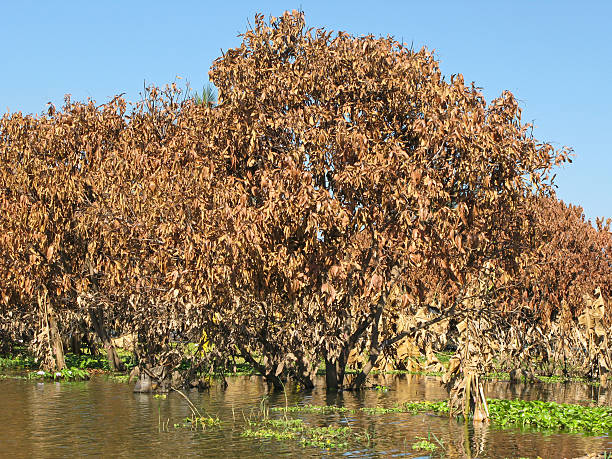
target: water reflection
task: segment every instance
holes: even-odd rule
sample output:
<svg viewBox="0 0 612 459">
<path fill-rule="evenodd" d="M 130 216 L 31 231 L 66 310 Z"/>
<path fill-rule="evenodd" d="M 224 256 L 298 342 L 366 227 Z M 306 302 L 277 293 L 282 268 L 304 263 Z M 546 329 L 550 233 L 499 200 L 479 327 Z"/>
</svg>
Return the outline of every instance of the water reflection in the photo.
<svg viewBox="0 0 612 459">
<path fill-rule="evenodd" d="M 275 406 L 302 404 L 337 405 L 353 408 L 394 405 L 405 401 L 445 399 L 447 395 L 437 378 L 407 375 L 398 377 L 380 377 L 374 383 L 388 386 L 390 391 L 332 392 L 316 389 L 308 393 L 273 393 L 260 377 L 237 377 L 228 379 L 229 385 L 225 391 L 220 386 L 203 393 L 190 392 L 189 397 L 199 409 L 222 420 L 222 427 L 196 432 L 171 427 L 192 413 L 187 404 L 178 394 L 170 394 L 164 401 L 145 394 L 134 394 L 128 386 L 97 378 L 85 383 L 42 383 L 9 379 L 0 379 L 0 457 L 54 457 L 77 456 L 132 457 L 246 457 L 310 455 L 330 457 L 419 457 L 411 446 L 419 438 L 428 438 L 439 446 L 448 458 L 523 457 L 574 457 L 595 451 L 612 450 L 612 441 L 606 437 L 597 438 L 566 434 L 548 434 L 498 429 L 484 425 L 472 427 L 448 418 L 425 414 L 415 415 L 406 414 L 368 415 L 361 413 L 300 414 L 301 418 L 314 425 L 349 424 L 357 432 L 371 439 L 367 448 L 345 453 L 304 450 L 297 444 L 252 440 L 241 436 L 245 419 L 258 414 L 263 403 Z M 538 399 L 560 402 L 612 404 L 610 391 L 582 384 L 513 384 L 502 382 L 490 382 L 485 385 L 488 397 Z M 161 431 L 160 424 L 170 425 L 169 432 Z"/>
</svg>

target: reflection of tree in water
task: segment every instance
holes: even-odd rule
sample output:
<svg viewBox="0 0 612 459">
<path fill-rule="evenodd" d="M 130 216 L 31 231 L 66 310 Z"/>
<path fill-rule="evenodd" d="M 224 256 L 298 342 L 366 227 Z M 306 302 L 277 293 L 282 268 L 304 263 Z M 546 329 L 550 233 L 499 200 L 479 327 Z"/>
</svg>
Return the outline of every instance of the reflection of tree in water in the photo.
<svg viewBox="0 0 612 459">
<path fill-rule="evenodd" d="M 256 442 L 241 437 L 242 413 L 248 418 L 251 409 L 257 414 L 262 398 L 271 406 L 285 406 L 285 393 L 268 392 L 268 386 L 260 376 L 228 378 L 229 385 L 225 390 L 214 384 L 209 391 L 202 393 L 195 391 L 187 393 L 195 405 L 212 415 L 218 415 L 222 422 L 221 428 L 194 436 L 179 433 L 160 436 L 157 432 L 158 404 L 162 416 L 176 422 L 189 414 L 189 409 L 182 398 L 171 394 L 163 402 L 148 395 L 132 394 L 128 387 L 95 379 L 84 385 L 23 384 L 7 390 L 0 380 L 0 405 L 12 415 L 4 421 L 0 436 L 0 458 L 8 455 L 8 447 L 20 444 L 21 452 L 28 457 L 59 457 L 58 451 L 79 451 L 84 455 L 113 456 L 119 443 L 127 455 L 161 455 L 192 456 L 204 448 L 210 454 L 259 457 L 263 454 L 302 454 L 307 457 L 312 451 L 290 442 Z M 570 458 L 609 448 L 608 439 L 564 434 L 544 434 L 540 432 L 498 428 L 494 424 L 474 426 L 447 417 L 428 414 L 393 413 L 382 415 L 369 415 L 357 409 L 361 407 L 390 406 L 409 400 L 423 400 L 428 393 L 433 400 L 444 398 L 433 395 L 445 393 L 436 380 L 419 376 L 410 376 L 391 382 L 389 391 L 329 392 L 322 390 L 297 393 L 290 387 L 287 391 L 287 403 L 291 406 L 303 404 L 345 406 L 357 410 L 353 413 L 305 414 L 296 415 L 310 425 L 320 426 L 349 424 L 357 435 L 370 434 L 371 443 L 359 446 L 359 455 L 415 454 L 411 447 L 420 438 L 429 438 L 437 446 L 436 437 L 442 445 L 436 450 L 449 458 L 523 457 Z M 546 398 L 561 402 L 577 402 L 598 396 L 600 401 L 609 400 L 609 392 L 595 387 L 579 384 L 541 384 L 540 390 L 529 390 L 529 386 L 516 384 L 514 390 L 525 398 Z M 510 385 L 503 383 L 488 383 L 490 393 L 511 398 Z M 271 417 L 282 413 L 270 412 Z"/>
</svg>

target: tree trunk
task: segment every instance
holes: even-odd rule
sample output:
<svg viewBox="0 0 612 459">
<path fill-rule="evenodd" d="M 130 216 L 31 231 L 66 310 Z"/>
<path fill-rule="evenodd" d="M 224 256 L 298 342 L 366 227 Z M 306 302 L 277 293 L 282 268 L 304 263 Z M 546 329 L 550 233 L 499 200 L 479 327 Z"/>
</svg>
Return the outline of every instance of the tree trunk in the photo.
<svg viewBox="0 0 612 459">
<path fill-rule="evenodd" d="M 339 356 L 335 360 L 327 357 L 325 357 L 326 373 L 326 389 L 335 391 L 341 389 L 343 387 L 347 364 L 351 346 L 347 344 L 341 351 Z"/>
<path fill-rule="evenodd" d="M 305 366 L 298 364 L 298 369 L 297 373 L 296 378 L 303 387 L 304 389 L 309 390 L 313 389 L 315 386 L 311 375 L 316 375 L 316 371 L 312 373 L 306 370 Z"/>
<path fill-rule="evenodd" d="M 91 333 L 87 332 L 88 333 L 84 334 L 83 339 L 92 357 L 95 357 L 99 355 L 98 349 L 96 345 L 95 338 Z"/>
<path fill-rule="evenodd" d="M 488 406 L 484 392 L 483 386 L 478 375 L 469 372 L 464 381 L 464 417 L 467 419 L 470 414 L 472 414 L 473 422 L 487 422 L 489 419 L 489 415 Z"/>
<path fill-rule="evenodd" d="M 54 316 L 51 308 L 49 308 L 49 335 L 50 345 L 53 351 L 55 358 L 56 369 L 60 371 L 66 367 L 64 355 L 63 343 L 58 329 L 56 320 Z"/>
<path fill-rule="evenodd" d="M 309 390 L 314 389 L 315 386 L 313 381 L 310 377 L 303 375 L 298 378 L 299 383 L 300 382 L 304 389 Z"/>
<path fill-rule="evenodd" d="M 360 323 L 351 334 L 352 319 L 348 319 L 345 325 L 345 333 L 350 337 L 344 344 L 337 359 L 333 359 L 325 356 L 326 370 L 326 385 L 328 390 L 337 390 L 343 387 L 346 368 L 351 350 L 356 346 L 359 339 L 367 329 L 372 322 L 377 324 L 382 312 L 382 307 L 379 303 L 379 307 L 374 315 L 367 318 Z M 351 388 L 356 387 L 353 381 Z"/>
<path fill-rule="evenodd" d="M 46 347 L 44 359 L 41 363 L 42 368 L 49 371 L 59 371 L 65 368 L 65 363 L 63 346 L 52 305 L 51 305 L 46 292 L 44 292 L 38 296 L 38 306 L 42 312 L 42 317 L 44 321 L 41 325 L 46 336 L 46 343 L 43 343 L 43 349 Z"/>
<path fill-rule="evenodd" d="M 265 366 L 261 364 L 243 347 L 239 345 L 239 349 L 241 353 L 243 358 L 248 362 L 259 372 L 263 375 L 267 382 L 272 383 L 276 390 L 284 390 L 284 385 L 281 379 L 275 373 L 276 368 L 272 368 L 269 372 Z"/>
<path fill-rule="evenodd" d="M 376 347 L 371 347 L 368 360 L 353 382 L 352 386 L 357 389 L 361 389 L 365 384 L 368 376 L 371 371 L 375 366 L 378 359 L 380 355 L 380 350 Z"/>
<path fill-rule="evenodd" d="M 96 311 L 91 307 L 89 311 L 92 324 L 99 338 L 100 338 L 107 353 L 107 357 L 110 368 L 113 371 L 124 371 L 125 367 L 123 363 L 120 359 L 112 343 L 104 326 L 103 319 L 103 314 L 101 310 Z"/>
<path fill-rule="evenodd" d="M 71 352 L 76 355 L 80 355 L 81 353 L 81 341 L 80 336 L 75 333 L 73 333 L 70 342 Z"/>
<path fill-rule="evenodd" d="M 382 315 L 382 306 L 379 306 L 372 324 L 372 333 L 370 343 L 369 356 L 368 360 L 353 382 L 352 387 L 356 389 L 360 389 L 366 384 L 367 377 L 376 364 L 381 352 L 380 346 L 378 342 L 379 332 L 378 327 L 381 315 Z"/>
<path fill-rule="evenodd" d="M 338 390 L 339 386 L 338 375 L 337 370 L 336 363 L 331 361 L 327 358 L 325 359 L 326 377 L 326 390 Z"/>
</svg>

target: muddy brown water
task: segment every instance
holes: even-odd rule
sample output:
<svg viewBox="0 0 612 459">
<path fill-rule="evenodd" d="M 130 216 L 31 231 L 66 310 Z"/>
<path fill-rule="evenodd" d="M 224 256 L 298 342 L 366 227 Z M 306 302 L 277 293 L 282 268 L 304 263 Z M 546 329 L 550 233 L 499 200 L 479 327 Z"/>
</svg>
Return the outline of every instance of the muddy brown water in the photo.
<svg viewBox="0 0 612 459">
<path fill-rule="evenodd" d="M 164 401 L 149 395 L 132 393 L 130 386 L 98 377 L 83 383 L 40 382 L 10 378 L 0 379 L 0 458 L 123 457 L 241 457 L 428 457 L 410 448 L 417 438 L 438 438 L 444 447 L 444 457 L 500 458 L 513 457 L 571 458 L 597 451 L 612 451 L 612 439 L 607 437 L 590 437 L 574 434 L 536 432 L 513 429 L 480 428 L 475 430 L 449 418 L 423 414 L 416 415 L 404 414 L 368 415 L 360 411 L 355 414 L 290 414 L 314 425 L 350 425 L 354 432 L 368 433 L 372 443 L 358 450 L 323 451 L 312 448 L 303 448 L 296 442 L 252 439 L 241 436 L 246 418 L 259 412 L 262 405 L 279 406 L 301 404 L 338 404 L 351 408 L 389 406 L 406 401 L 424 400 L 437 401 L 447 397 L 437 378 L 416 376 L 379 377 L 378 383 L 390 387 L 388 392 L 377 391 L 328 393 L 323 389 L 316 389 L 310 393 L 287 393 L 270 393 L 261 377 L 228 377 L 229 387 L 224 390 L 219 384 L 204 393 L 188 392 L 189 398 L 201 410 L 220 419 L 221 427 L 194 432 L 184 428 L 177 429 L 172 426 L 191 414 L 188 404 L 178 393 L 171 393 Z M 549 400 L 560 402 L 585 403 L 595 399 L 612 405 L 612 395 L 583 384 L 529 384 L 487 383 L 488 397 Z M 169 423 L 169 431 L 159 431 L 160 420 Z M 271 411 L 270 417 L 282 415 Z"/>
</svg>

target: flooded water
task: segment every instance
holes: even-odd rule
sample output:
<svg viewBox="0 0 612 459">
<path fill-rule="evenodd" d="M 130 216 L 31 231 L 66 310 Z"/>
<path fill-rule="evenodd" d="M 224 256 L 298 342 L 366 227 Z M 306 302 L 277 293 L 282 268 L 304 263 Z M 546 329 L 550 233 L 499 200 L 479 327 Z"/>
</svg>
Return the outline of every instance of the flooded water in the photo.
<svg viewBox="0 0 612 459">
<path fill-rule="evenodd" d="M 335 404 L 353 408 L 383 406 L 388 407 L 405 401 L 446 399 L 447 395 L 436 378 L 415 376 L 384 377 L 378 381 L 391 389 L 387 392 L 373 391 L 327 394 L 323 388 L 307 393 L 281 393 L 270 393 L 261 377 L 232 377 L 226 390 L 218 384 L 205 393 L 189 392 L 189 397 L 198 409 L 221 420 L 220 426 L 201 431 L 172 427 L 191 414 L 190 408 L 180 394 L 170 393 L 165 401 L 149 395 L 132 393 L 130 386 L 98 377 L 83 383 L 45 383 L 15 379 L 0 379 L 0 457 L 14 458 L 29 457 L 51 458 L 70 457 L 266 457 L 270 456 L 333 457 L 428 457 L 423 453 L 417 453 L 410 447 L 418 438 L 437 438 L 443 446 L 444 457 L 499 458 L 514 457 L 571 458 L 597 451 L 612 450 L 612 438 L 569 434 L 532 432 L 515 429 L 500 430 L 493 427 L 474 429 L 449 418 L 423 414 L 418 415 L 402 414 L 368 415 L 362 412 L 354 414 L 294 414 L 307 422 L 318 425 L 350 425 L 356 433 L 367 433 L 371 439 L 369 446 L 357 451 L 325 451 L 301 447 L 298 443 L 245 438 L 241 435 L 246 419 L 265 403 L 272 407 L 299 404 Z M 498 398 L 520 398 L 582 403 L 611 395 L 582 384 L 559 384 L 513 385 L 497 381 L 486 386 L 488 396 Z M 169 424 L 169 431 L 160 431 L 160 421 Z M 281 415 L 271 411 L 271 417 Z"/>
</svg>

